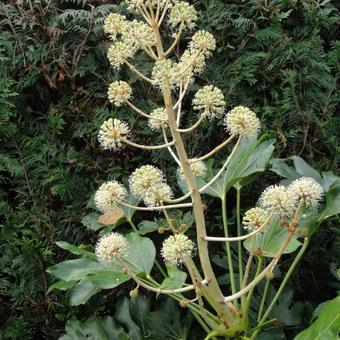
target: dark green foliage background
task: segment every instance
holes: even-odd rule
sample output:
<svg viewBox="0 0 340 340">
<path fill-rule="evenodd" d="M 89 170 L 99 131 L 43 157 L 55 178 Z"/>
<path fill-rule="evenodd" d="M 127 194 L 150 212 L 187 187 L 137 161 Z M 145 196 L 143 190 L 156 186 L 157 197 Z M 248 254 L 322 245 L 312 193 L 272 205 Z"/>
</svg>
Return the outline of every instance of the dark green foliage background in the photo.
<svg viewBox="0 0 340 340">
<path fill-rule="evenodd" d="M 105 53 L 109 43 L 102 31 L 103 20 L 111 11 L 125 11 L 120 1 L 57 0 L 53 1 L 0 1 L 0 140 L 0 179 L 1 183 L 0 268 L 0 338 L 9 339 L 57 338 L 64 330 L 65 321 L 73 316 L 83 319 L 95 313 L 111 313 L 115 308 L 112 298 L 118 294 L 124 295 L 127 291 L 111 291 L 80 308 L 68 307 L 64 292 L 47 294 L 47 290 L 53 280 L 46 272 L 47 268 L 65 258 L 67 254 L 56 247 L 55 242 L 61 239 L 78 245 L 82 242 L 95 243 L 96 235 L 81 225 L 80 220 L 88 212 L 86 205 L 91 195 L 102 180 L 113 178 L 124 180 L 137 165 L 151 162 L 159 166 L 167 165 L 169 177 L 174 177 L 175 171 L 164 152 L 140 153 L 128 148 L 119 154 L 101 151 L 96 140 L 98 128 L 104 119 L 112 115 L 129 120 L 140 141 L 157 143 L 158 139 L 147 129 L 145 121 L 138 119 L 125 108 L 117 110 L 107 103 L 106 92 L 110 82 L 118 78 L 127 78 L 133 84 L 139 81 L 124 69 L 119 76 L 109 66 Z M 197 84 L 212 83 L 222 89 L 225 95 L 228 109 L 238 105 L 249 106 L 262 117 L 263 131 L 277 139 L 276 156 L 284 158 L 292 154 L 298 154 L 320 170 L 336 169 L 340 118 L 336 113 L 339 97 L 336 86 L 339 73 L 340 44 L 337 40 L 339 17 L 336 1 L 240 1 L 199 0 L 194 2 L 201 11 L 199 26 L 212 32 L 216 36 L 218 49 Z M 340 236 L 335 223 L 330 222 L 317 232 L 308 253 L 296 273 L 292 285 L 297 299 L 306 302 L 306 318 L 301 324 L 301 328 L 309 322 L 310 311 L 319 303 L 333 296 L 339 287 L 332 273 L 340 256 Z M 223 128 L 219 126 L 220 135 L 216 135 L 216 125 L 206 123 L 193 141 L 188 139 L 189 151 L 196 154 L 203 153 L 223 139 Z M 276 179 L 272 173 L 262 182 L 256 182 L 242 200 L 250 206 L 258 199 L 254 194 Z M 139 84 L 135 88 L 135 101 L 139 106 L 150 108 L 156 105 L 148 98 L 149 88 Z M 187 122 L 195 119 L 190 117 L 190 101 L 186 101 Z M 145 70 L 149 66 L 139 59 L 138 64 Z M 230 216 L 234 205 L 230 204 Z M 287 336 L 295 333 L 289 330 Z"/>
</svg>

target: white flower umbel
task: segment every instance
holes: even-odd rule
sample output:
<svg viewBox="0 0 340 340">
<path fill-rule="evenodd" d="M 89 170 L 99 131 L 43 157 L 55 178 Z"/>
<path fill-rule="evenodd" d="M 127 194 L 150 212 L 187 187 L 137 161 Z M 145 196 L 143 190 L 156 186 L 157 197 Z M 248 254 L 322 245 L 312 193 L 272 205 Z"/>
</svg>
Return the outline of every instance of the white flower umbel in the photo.
<svg viewBox="0 0 340 340">
<path fill-rule="evenodd" d="M 135 20 L 127 24 L 126 29 L 122 32 L 123 40 L 123 41 L 127 42 L 132 45 L 134 44 L 138 47 L 147 46 L 151 46 L 155 45 L 156 41 L 154 32 L 153 32 L 152 28 L 143 22 L 141 21 Z"/>
<path fill-rule="evenodd" d="M 108 98 L 111 103 L 118 107 L 122 106 L 125 102 L 131 98 L 132 94 L 132 90 L 128 83 L 124 81 L 117 81 L 112 83 L 111 83 L 108 90 Z"/>
<path fill-rule="evenodd" d="M 112 39 L 112 40 L 116 40 L 118 35 L 122 34 L 128 22 L 126 20 L 126 16 L 115 13 L 111 13 L 106 19 L 104 25 L 104 31 L 105 33 L 110 35 Z"/>
<path fill-rule="evenodd" d="M 146 192 L 144 196 L 144 200 L 143 200 L 145 205 L 151 207 L 163 205 L 163 202 L 170 200 L 173 196 L 173 193 L 169 185 L 165 184 L 166 183 L 161 183 L 155 185 Z"/>
<path fill-rule="evenodd" d="M 118 70 L 128 59 L 133 57 L 136 51 L 136 47 L 128 42 L 118 41 L 109 48 L 107 56 L 112 66 Z"/>
<path fill-rule="evenodd" d="M 183 263 L 187 257 L 191 257 L 193 253 L 194 249 L 194 244 L 186 235 L 182 234 L 175 234 L 175 235 L 168 237 L 164 242 L 161 250 L 161 254 L 163 258 L 165 263 L 170 265 L 177 266 Z"/>
<path fill-rule="evenodd" d="M 226 129 L 232 134 L 237 135 L 241 137 L 248 138 L 253 136 L 257 136 L 260 129 L 260 122 L 255 113 L 248 108 L 242 106 L 238 106 L 233 109 L 226 114 L 225 121 Z"/>
<path fill-rule="evenodd" d="M 187 70 L 187 72 L 189 72 L 191 67 L 191 69 L 193 74 L 199 74 L 203 72 L 205 65 L 205 58 L 206 60 L 204 53 L 199 53 L 199 51 L 195 50 L 189 48 L 184 51 L 180 59 L 180 63 L 179 63 L 181 70 Z"/>
<path fill-rule="evenodd" d="M 291 217 L 294 213 L 296 209 L 297 200 L 295 196 L 284 186 L 280 185 L 273 185 L 266 188 L 262 194 L 260 198 L 260 205 L 266 210 L 270 213 L 278 215 L 281 217 Z"/>
<path fill-rule="evenodd" d="M 127 191 L 124 186 L 117 181 L 113 180 L 108 182 L 103 183 L 96 192 L 94 197 L 94 201 L 96 206 L 98 210 L 104 213 L 112 211 L 118 207 L 127 197 Z"/>
<path fill-rule="evenodd" d="M 203 178 L 205 177 L 207 172 L 207 168 L 204 162 L 202 161 L 197 161 L 196 158 L 193 158 L 189 160 L 191 169 L 195 177 L 199 178 Z M 183 168 L 181 166 L 178 170 L 178 173 L 181 180 L 185 180 Z"/>
<path fill-rule="evenodd" d="M 127 124 L 117 119 L 110 118 L 102 124 L 100 128 L 98 136 L 98 140 L 101 146 L 105 150 L 118 150 L 124 147 L 124 143 L 122 139 L 128 137 L 130 133 L 130 130 Z"/>
<path fill-rule="evenodd" d="M 164 182 L 164 176 L 162 171 L 155 167 L 151 165 L 145 165 L 136 169 L 131 175 L 129 179 L 130 189 L 133 195 L 138 198 L 143 199 L 146 193 L 153 187 Z"/>
<path fill-rule="evenodd" d="M 122 235 L 114 232 L 104 236 L 100 238 L 96 245 L 95 252 L 98 259 L 101 263 L 105 264 L 109 264 L 116 260 L 121 258 L 127 255 L 128 249 L 128 240 Z"/>
<path fill-rule="evenodd" d="M 246 230 L 250 231 L 250 232 L 260 228 L 266 223 L 270 215 L 269 214 L 266 210 L 262 209 L 263 208 L 255 207 L 257 208 L 252 208 L 247 211 L 246 212 L 243 218 L 243 225 Z"/>
<path fill-rule="evenodd" d="M 199 50 L 203 52 L 207 57 L 211 55 L 211 52 L 215 50 L 216 48 L 216 41 L 213 35 L 206 31 L 202 30 L 194 34 L 190 43 L 189 44 L 189 48 L 193 50 Z"/>
<path fill-rule="evenodd" d="M 186 2 L 178 2 L 173 5 L 170 11 L 168 21 L 170 25 L 173 29 L 177 27 L 179 25 L 183 28 L 193 29 L 195 26 L 197 20 L 197 16 L 195 8 L 193 6 Z"/>
<path fill-rule="evenodd" d="M 201 111 L 202 114 L 210 119 L 221 116 L 223 112 L 225 104 L 224 97 L 221 90 L 211 85 L 205 86 L 196 92 L 193 102 L 193 106 L 194 110 Z"/>
<path fill-rule="evenodd" d="M 154 130 L 160 130 L 162 126 L 167 126 L 167 123 L 164 119 L 167 119 L 167 114 L 165 109 L 163 108 L 158 108 L 154 110 L 150 113 L 151 118 L 152 117 L 157 119 L 148 118 L 148 124 L 151 129 Z M 158 119 L 163 119 L 163 120 L 164 121 L 160 120 Z"/>
<path fill-rule="evenodd" d="M 324 193 L 322 186 L 316 181 L 312 178 L 307 177 L 303 177 L 293 181 L 288 187 L 288 190 L 293 196 L 297 198 L 298 202 L 301 202 L 307 207 L 317 208 L 319 204 L 323 197 Z"/>
<path fill-rule="evenodd" d="M 147 6 L 154 7 L 158 5 L 160 6 L 160 10 L 161 9 L 166 5 L 170 5 L 174 0 L 127 0 L 125 1 L 128 6 L 128 9 L 131 11 L 138 11 L 138 9 L 142 6 Z"/>
<path fill-rule="evenodd" d="M 161 89 L 163 85 L 163 83 L 166 79 L 169 81 L 171 89 L 172 88 L 176 88 L 174 87 L 178 86 L 179 79 L 181 75 L 181 69 L 179 65 L 171 60 L 167 59 L 159 61 L 156 62 L 152 71 L 152 78 L 154 81 L 154 85 Z"/>
</svg>

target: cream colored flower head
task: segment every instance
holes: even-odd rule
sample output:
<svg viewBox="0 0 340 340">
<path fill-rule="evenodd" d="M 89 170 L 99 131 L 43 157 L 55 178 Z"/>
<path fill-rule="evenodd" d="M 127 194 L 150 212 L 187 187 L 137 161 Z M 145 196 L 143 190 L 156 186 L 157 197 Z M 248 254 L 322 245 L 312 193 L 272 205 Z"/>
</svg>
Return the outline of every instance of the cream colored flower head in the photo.
<svg viewBox="0 0 340 340">
<path fill-rule="evenodd" d="M 151 46 L 155 45 L 156 41 L 154 32 L 153 32 L 152 28 L 143 22 L 142 21 L 134 20 L 127 25 L 125 29 L 122 33 L 123 39 L 123 41 L 127 42 L 132 45 L 134 44 L 138 47 L 147 46 Z"/>
<path fill-rule="evenodd" d="M 127 83 L 123 81 L 114 81 L 116 82 L 110 84 L 108 91 L 108 98 L 111 103 L 118 107 L 122 106 L 125 102 L 131 98 L 132 94 L 132 90 L 128 83 Z"/>
<path fill-rule="evenodd" d="M 226 129 L 232 134 L 238 135 L 238 136 L 246 138 L 252 137 L 257 135 L 260 129 L 260 122 L 255 113 L 248 108 L 242 106 L 238 106 L 233 109 L 226 114 L 225 121 Z"/>
<path fill-rule="evenodd" d="M 198 178 L 203 178 L 205 177 L 207 172 L 207 168 L 204 162 L 202 161 L 197 161 L 197 159 L 195 158 L 193 158 L 189 160 L 191 169 L 192 171 L 194 176 Z M 183 168 L 181 167 L 178 169 L 178 173 L 181 180 L 185 180 Z"/>
<path fill-rule="evenodd" d="M 171 27 L 174 28 L 180 25 L 180 27 L 185 28 L 192 29 L 195 27 L 197 19 L 197 15 L 194 6 L 193 6 L 186 2 L 182 2 L 175 3 L 171 8 L 169 15 L 168 21 Z"/>
<path fill-rule="evenodd" d="M 256 207 L 257 208 L 252 208 L 247 211 L 246 212 L 243 218 L 243 224 L 244 228 L 251 232 L 262 227 L 265 223 L 268 223 L 269 216 L 270 216 L 268 212 L 262 208 Z"/>
<path fill-rule="evenodd" d="M 211 55 L 211 52 L 215 50 L 216 48 L 216 41 L 213 35 L 206 31 L 202 30 L 194 34 L 190 43 L 189 44 L 189 48 L 193 50 L 199 50 L 203 52 L 207 57 Z"/>
<path fill-rule="evenodd" d="M 206 59 L 204 53 L 189 48 L 185 50 L 180 59 L 180 64 L 179 62 L 180 67 L 182 70 L 187 69 L 187 73 L 191 71 L 194 75 L 197 75 L 203 72 L 205 65 L 205 61 Z"/>
<path fill-rule="evenodd" d="M 313 178 L 303 177 L 293 181 L 288 187 L 288 191 L 297 199 L 299 203 L 301 202 L 307 207 L 317 208 L 319 204 L 323 197 L 324 193 L 322 186 L 316 181 Z"/>
<path fill-rule="evenodd" d="M 156 62 L 152 71 L 152 78 L 154 81 L 154 85 L 158 87 L 158 88 L 162 88 L 163 84 L 163 82 L 167 79 L 169 82 L 171 88 L 173 88 L 177 87 L 181 76 L 181 70 L 180 65 L 176 63 L 169 59 L 164 59 L 166 60 L 156 61 Z"/>
<path fill-rule="evenodd" d="M 261 207 L 268 211 L 270 213 L 278 215 L 281 217 L 291 217 L 294 213 L 296 209 L 296 205 L 297 201 L 296 198 L 285 186 L 279 185 L 273 185 L 266 188 L 262 194 L 260 198 L 260 203 Z"/>
<path fill-rule="evenodd" d="M 127 255 L 128 251 L 128 240 L 122 235 L 118 233 L 113 232 L 104 236 L 100 238 L 96 245 L 95 252 L 98 259 L 101 263 L 105 264 L 109 264 Z"/>
<path fill-rule="evenodd" d="M 212 119 L 216 117 L 220 117 L 223 113 L 224 108 L 225 104 L 224 97 L 221 90 L 211 85 L 205 86 L 196 92 L 193 102 L 193 106 L 194 110 L 197 110 L 201 112 L 201 114 L 210 119 Z"/>
<path fill-rule="evenodd" d="M 155 167 L 151 165 L 145 165 L 136 169 L 131 175 L 129 179 L 130 189 L 133 195 L 138 198 L 143 199 L 145 195 L 149 190 L 155 186 L 164 182 L 164 176 L 162 171 Z"/>
<path fill-rule="evenodd" d="M 173 266 L 177 266 L 183 263 L 187 257 L 192 257 L 194 249 L 194 244 L 186 235 L 182 234 L 175 234 L 175 235 L 168 237 L 164 242 L 161 250 L 161 254 L 163 258 L 165 263 Z"/>
<path fill-rule="evenodd" d="M 103 183 L 96 192 L 94 197 L 94 201 L 96 206 L 98 210 L 104 213 L 112 211 L 118 207 L 127 197 L 127 191 L 124 186 L 117 181 L 113 180 L 108 182 Z"/>
<path fill-rule="evenodd" d="M 119 41 L 115 43 L 109 48 L 107 55 L 111 65 L 116 69 L 119 70 L 120 68 L 128 59 L 133 57 L 136 51 L 136 47 L 128 42 Z"/>
<path fill-rule="evenodd" d="M 143 200 L 145 205 L 149 207 L 153 207 L 163 205 L 163 203 L 169 200 L 173 197 L 173 193 L 169 185 L 168 185 L 164 183 L 160 183 L 155 185 L 146 192 Z"/>
<path fill-rule="evenodd" d="M 122 34 L 128 22 L 126 21 L 126 17 L 117 13 L 111 13 L 106 19 L 104 25 L 104 31 L 105 33 L 110 35 L 112 39 L 112 40 L 116 40 L 118 35 Z"/>
<path fill-rule="evenodd" d="M 157 108 L 150 113 L 151 118 L 148 119 L 148 123 L 149 127 L 153 130 L 159 130 L 163 127 L 167 126 L 167 114 L 165 109 L 163 108 Z"/>
<path fill-rule="evenodd" d="M 126 123 L 116 119 L 110 118 L 102 124 L 100 128 L 98 136 L 98 140 L 101 146 L 105 150 L 118 150 L 124 148 L 124 139 L 128 137 L 130 133 L 130 129 Z"/>
</svg>

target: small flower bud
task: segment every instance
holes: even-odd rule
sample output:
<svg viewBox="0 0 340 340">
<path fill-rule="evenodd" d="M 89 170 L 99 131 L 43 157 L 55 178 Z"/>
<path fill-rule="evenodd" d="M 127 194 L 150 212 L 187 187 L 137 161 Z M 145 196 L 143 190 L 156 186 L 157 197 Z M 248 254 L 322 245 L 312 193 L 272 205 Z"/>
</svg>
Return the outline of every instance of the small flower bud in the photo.
<svg viewBox="0 0 340 340">
<path fill-rule="evenodd" d="M 186 300 L 182 299 L 179 301 L 180 307 L 184 308 L 188 308 L 187 307 L 189 303 L 189 300 Z"/>
<path fill-rule="evenodd" d="M 129 294 L 130 298 L 133 299 L 137 297 L 138 297 L 139 293 L 139 290 L 137 286 L 136 288 L 130 291 Z"/>
<path fill-rule="evenodd" d="M 244 228 L 250 231 L 252 231 L 261 228 L 267 221 L 269 217 L 269 213 L 265 210 L 261 208 L 257 207 L 255 208 L 251 208 L 250 210 L 246 211 L 245 215 L 243 218 L 243 222 Z"/>
</svg>

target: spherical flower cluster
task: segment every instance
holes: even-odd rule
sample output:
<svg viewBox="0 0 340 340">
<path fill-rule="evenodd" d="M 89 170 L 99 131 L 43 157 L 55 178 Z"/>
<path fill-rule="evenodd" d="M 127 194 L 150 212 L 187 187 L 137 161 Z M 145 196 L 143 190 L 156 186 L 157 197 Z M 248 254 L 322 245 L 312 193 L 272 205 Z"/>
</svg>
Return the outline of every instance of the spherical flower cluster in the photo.
<svg viewBox="0 0 340 340">
<path fill-rule="evenodd" d="M 260 198 L 260 205 L 266 210 L 270 213 L 278 215 L 282 217 L 291 217 L 294 213 L 296 209 L 296 198 L 285 186 L 279 185 L 273 185 L 266 188 L 262 194 Z"/>
<path fill-rule="evenodd" d="M 104 236 L 100 238 L 96 245 L 95 253 L 99 261 L 104 264 L 109 264 L 115 260 L 119 259 L 127 255 L 128 249 L 128 243 L 127 239 L 123 236 L 117 233 L 113 232 Z"/>
<path fill-rule="evenodd" d="M 257 135 L 260 129 L 260 122 L 255 113 L 248 108 L 242 106 L 238 106 L 233 109 L 226 114 L 225 121 L 226 129 L 232 134 L 238 135 L 238 136 L 246 138 L 254 136 L 258 136 Z"/>
<path fill-rule="evenodd" d="M 216 48 L 216 41 L 213 35 L 206 31 L 201 30 L 194 34 L 190 43 L 189 44 L 189 48 L 193 50 L 199 50 L 203 52 L 207 57 L 210 56 L 211 52 L 215 50 Z"/>
<path fill-rule="evenodd" d="M 119 69 L 128 59 L 133 57 L 136 51 L 136 48 L 131 44 L 125 41 L 118 41 L 109 48 L 107 56 L 111 64 L 114 68 Z"/>
<path fill-rule="evenodd" d="M 161 184 L 157 184 L 151 188 L 145 193 L 144 198 L 143 200 L 145 205 L 151 207 L 163 205 L 163 202 L 169 200 L 173 197 L 173 193 L 169 185 L 168 185 L 164 183 L 159 183 Z"/>
<path fill-rule="evenodd" d="M 130 130 L 127 124 L 117 119 L 110 118 L 102 124 L 100 128 L 98 136 L 98 140 L 104 150 L 117 150 L 121 149 L 124 145 L 122 140 L 130 135 Z"/>
<path fill-rule="evenodd" d="M 322 200 L 324 192 L 322 186 L 317 182 L 313 178 L 303 177 L 293 181 L 288 187 L 288 191 L 299 201 L 297 202 L 302 202 L 306 207 L 310 207 L 314 208 L 318 207 L 320 201 Z"/>
<path fill-rule="evenodd" d="M 123 81 L 117 81 L 115 82 L 110 84 L 108 91 L 108 98 L 111 103 L 118 107 L 123 105 L 122 104 L 124 103 L 131 98 L 132 94 L 132 90 L 128 83 L 127 83 Z"/>
<path fill-rule="evenodd" d="M 203 178 L 205 177 L 207 172 L 207 168 L 204 162 L 202 161 L 197 161 L 197 159 L 195 158 L 193 158 L 189 160 L 190 166 L 194 176 L 198 178 Z M 185 179 L 184 174 L 183 168 L 181 166 L 178 170 L 179 177 L 183 180 Z"/>
<path fill-rule="evenodd" d="M 205 61 L 206 59 L 204 53 L 189 48 L 185 50 L 181 57 L 179 65 L 182 70 L 187 69 L 189 73 L 190 72 L 190 68 L 192 73 L 197 75 L 203 72 L 205 65 Z"/>
<path fill-rule="evenodd" d="M 156 119 L 149 118 L 148 121 L 148 123 L 149 127 L 153 130 L 160 130 L 162 126 L 166 126 L 167 125 L 167 121 L 163 121 L 166 120 L 167 120 L 167 114 L 165 109 L 163 108 L 158 108 L 154 110 L 153 110 L 150 115 L 152 117 Z M 163 120 L 159 120 L 160 119 L 161 119 Z"/>
<path fill-rule="evenodd" d="M 108 182 L 103 183 L 96 192 L 94 197 L 94 201 L 96 206 L 98 210 L 104 213 L 112 211 L 116 208 L 126 199 L 127 195 L 127 191 L 124 186 L 117 181 L 113 180 Z"/>
<path fill-rule="evenodd" d="M 268 220 L 269 216 L 270 216 L 268 212 L 262 208 L 256 207 L 257 208 L 252 208 L 246 212 L 243 218 L 243 222 L 244 228 L 248 230 L 248 231 L 252 231 L 258 229 L 264 225 Z"/>
<path fill-rule="evenodd" d="M 205 86 L 196 92 L 193 102 L 193 106 L 194 110 L 202 111 L 202 114 L 210 119 L 221 116 L 223 112 L 224 106 L 225 104 L 224 97 L 221 90 L 211 85 Z"/>
<path fill-rule="evenodd" d="M 194 249 L 194 244 L 186 235 L 182 234 L 175 234 L 175 235 L 168 237 L 164 242 L 161 250 L 161 254 L 166 264 L 177 266 L 183 263 L 187 257 L 191 257 L 193 253 Z"/>
<path fill-rule="evenodd" d="M 158 61 L 156 62 L 152 71 L 152 78 L 154 81 L 154 85 L 160 88 L 162 88 L 163 83 L 166 79 L 169 81 L 170 85 L 171 88 L 175 88 L 178 84 L 179 80 L 181 76 L 181 69 L 179 65 L 171 60 L 167 59 L 163 59 L 165 60 Z"/>
<path fill-rule="evenodd" d="M 197 16 L 195 8 L 193 6 L 186 2 L 178 2 L 173 5 L 170 11 L 169 16 L 169 20 L 168 20 L 171 27 L 174 28 L 178 25 L 180 24 L 182 28 L 186 28 L 193 29 L 197 20 Z"/>
<path fill-rule="evenodd" d="M 122 33 L 123 39 L 126 43 L 127 42 L 132 45 L 134 44 L 139 47 L 144 46 L 151 46 L 155 44 L 156 42 L 155 35 L 151 27 L 144 23 L 144 22 L 136 20 L 132 20 L 134 21 L 128 23 L 125 29 Z"/>
<path fill-rule="evenodd" d="M 122 34 L 127 24 L 126 17 L 122 15 L 115 13 L 111 13 L 106 19 L 104 25 L 104 31 L 105 33 L 110 35 L 113 40 L 117 40 L 117 35 Z"/>
<path fill-rule="evenodd" d="M 149 190 L 157 185 L 162 184 L 164 180 L 163 172 L 157 168 L 151 165 L 145 165 L 136 169 L 131 175 L 129 179 L 130 189 L 133 195 L 138 198 L 143 199 L 146 194 Z"/>
</svg>

